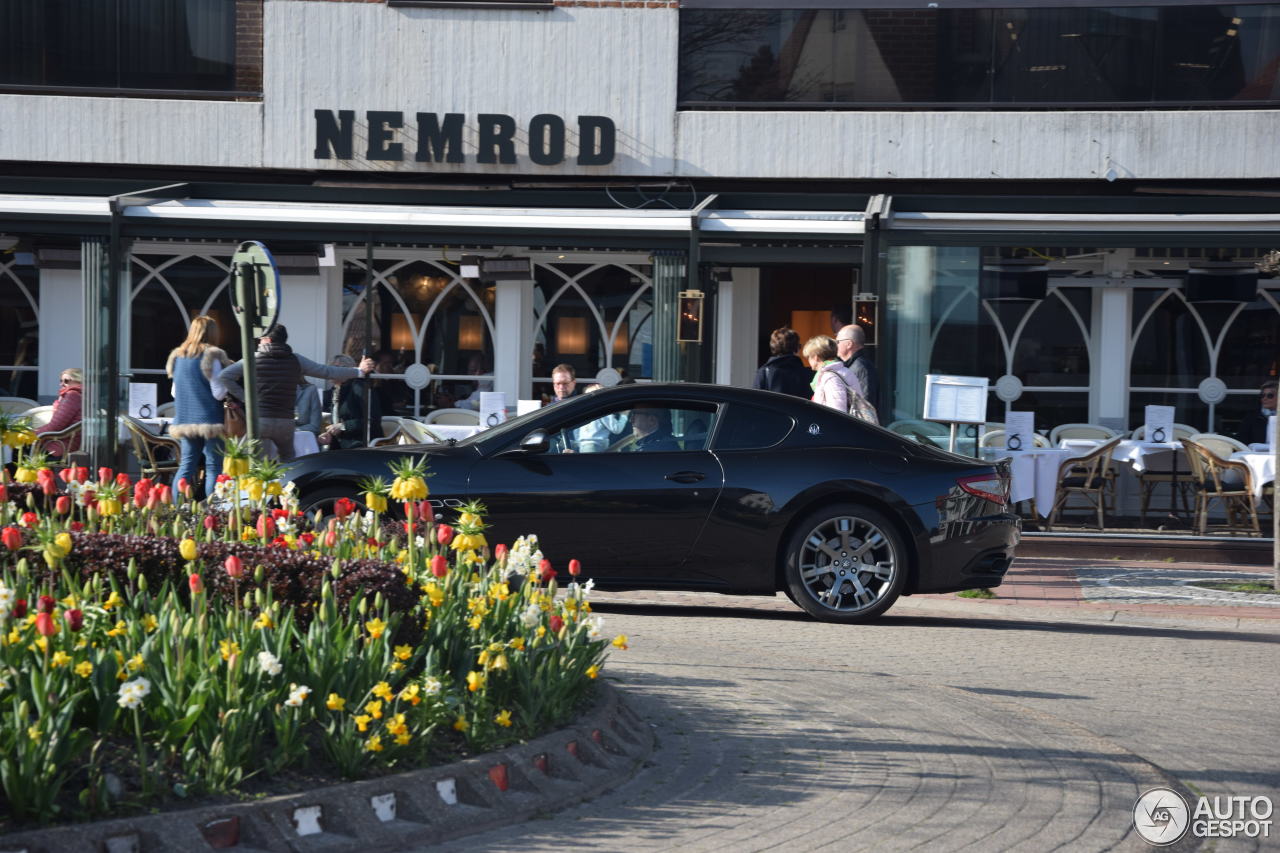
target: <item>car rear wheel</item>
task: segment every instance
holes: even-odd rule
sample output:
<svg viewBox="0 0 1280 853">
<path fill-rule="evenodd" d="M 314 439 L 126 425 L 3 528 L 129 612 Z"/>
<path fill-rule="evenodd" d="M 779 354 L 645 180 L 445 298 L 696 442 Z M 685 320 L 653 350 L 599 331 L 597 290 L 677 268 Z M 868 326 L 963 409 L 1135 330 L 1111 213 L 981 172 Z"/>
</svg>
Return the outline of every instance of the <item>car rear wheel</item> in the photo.
<svg viewBox="0 0 1280 853">
<path fill-rule="evenodd" d="M 785 558 L 785 580 L 789 597 L 808 613 L 823 621 L 853 623 L 877 617 L 891 606 L 900 594 L 908 568 L 905 546 L 895 527 L 882 513 L 858 504 L 838 504 L 815 511 L 797 527 L 789 542 Z"/>
</svg>

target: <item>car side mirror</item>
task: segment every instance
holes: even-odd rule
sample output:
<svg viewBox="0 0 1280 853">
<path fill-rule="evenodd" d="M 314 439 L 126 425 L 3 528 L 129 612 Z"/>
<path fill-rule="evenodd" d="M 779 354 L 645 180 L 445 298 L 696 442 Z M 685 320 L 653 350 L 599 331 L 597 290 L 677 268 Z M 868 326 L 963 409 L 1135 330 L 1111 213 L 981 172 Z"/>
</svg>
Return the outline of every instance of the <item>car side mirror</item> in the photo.
<svg viewBox="0 0 1280 853">
<path fill-rule="evenodd" d="M 531 432 L 522 439 L 519 443 L 519 448 L 521 452 L 528 454 L 539 454 L 547 452 L 550 446 L 550 440 L 545 430 L 538 429 Z"/>
</svg>

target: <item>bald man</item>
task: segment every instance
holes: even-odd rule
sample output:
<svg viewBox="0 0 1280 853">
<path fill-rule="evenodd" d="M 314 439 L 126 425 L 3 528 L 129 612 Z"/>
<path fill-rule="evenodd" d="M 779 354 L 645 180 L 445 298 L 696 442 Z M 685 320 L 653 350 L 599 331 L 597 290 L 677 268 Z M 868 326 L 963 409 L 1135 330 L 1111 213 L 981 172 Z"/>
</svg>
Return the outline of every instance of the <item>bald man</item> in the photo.
<svg viewBox="0 0 1280 853">
<path fill-rule="evenodd" d="M 861 383 L 864 394 L 869 402 L 880 410 L 878 371 L 865 347 L 865 332 L 859 325 L 851 324 L 841 328 L 836 336 L 837 356 L 845 365 L 853 371 Z"/>
</svg>

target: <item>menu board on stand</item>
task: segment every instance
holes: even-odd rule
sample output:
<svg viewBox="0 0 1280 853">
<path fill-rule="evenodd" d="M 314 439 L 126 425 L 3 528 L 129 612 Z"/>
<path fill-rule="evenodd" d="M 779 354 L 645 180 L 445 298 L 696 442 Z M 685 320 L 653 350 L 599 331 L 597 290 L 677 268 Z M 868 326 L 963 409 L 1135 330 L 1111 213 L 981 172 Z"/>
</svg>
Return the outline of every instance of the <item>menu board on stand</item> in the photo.
<svg viewBox="0 0 1280 853">
<path fill-rule="evenodd" d="M 943 423 L 950 425 L 949 450 L 955 452 L 958 425 L 975 424 L 979 426 L 978 434 L 975 439 L 975 454 L 982 443 L 982 426 L 986 421 L 989 380 L 985 377 L 973 377 L 930 374 L 926 376 L 926 384 L 923 416 L 925 420 Z"/>
</svg>

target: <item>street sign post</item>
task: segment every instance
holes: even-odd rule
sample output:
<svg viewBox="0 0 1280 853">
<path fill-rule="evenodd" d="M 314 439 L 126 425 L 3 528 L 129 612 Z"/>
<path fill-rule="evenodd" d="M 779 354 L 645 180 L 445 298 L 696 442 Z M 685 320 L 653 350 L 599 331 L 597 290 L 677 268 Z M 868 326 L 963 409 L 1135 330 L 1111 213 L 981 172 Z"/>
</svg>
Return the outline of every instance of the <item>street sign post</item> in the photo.
<svg viewBox="0 0 1280 853">
<path fill-rule="evenodd" d="M 231 260 L 234 287 L 231 294 L 233 311 L 240 326 L 240 338 L 244 364 L 243 383 L 245 399 L 246 436 L 255 442 L 259 436 L 255 359 L 256 340 L 268 332 L 278 319 L 280 303 L 280 277 L 273 256 L 261 242 L 245 241 L 239 245 Z"/>
</svg>

